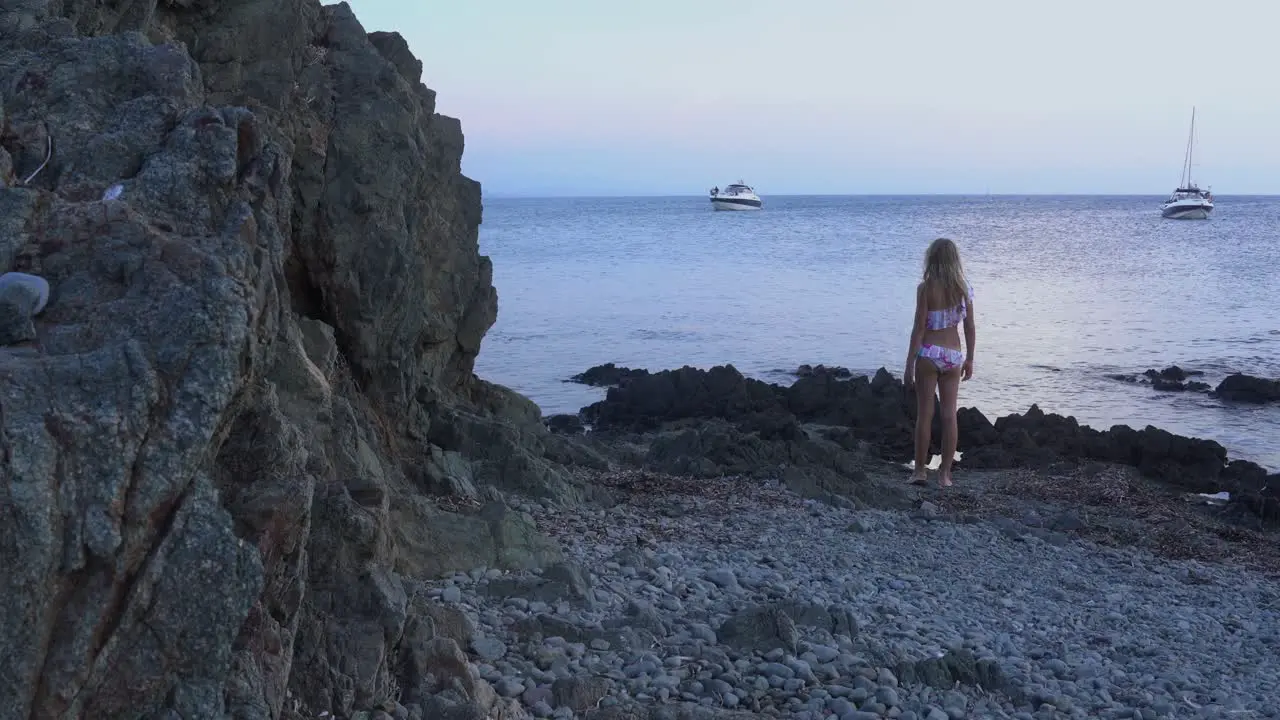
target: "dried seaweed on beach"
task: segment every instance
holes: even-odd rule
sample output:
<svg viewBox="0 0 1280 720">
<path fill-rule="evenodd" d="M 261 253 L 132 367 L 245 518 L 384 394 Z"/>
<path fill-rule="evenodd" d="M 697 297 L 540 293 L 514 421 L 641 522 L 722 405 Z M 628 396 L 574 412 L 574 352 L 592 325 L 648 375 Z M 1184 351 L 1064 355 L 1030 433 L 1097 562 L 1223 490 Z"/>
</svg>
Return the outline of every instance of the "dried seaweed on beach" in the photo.
<svg viewBox="0 0 1280 720">
<path fill-rule="evenodd" d="M 1029 514 L 1048 515 L 1071 513 L 1080 525 L 1071 532 L 1103 545 L 1118 547 L 1137 546 L 1168 558 L 1234 562 L 1270 573 L 1280 573 L 1280 545 L 1275 534 L 1231 524 L 1199 497 L 1178 494 L 1145 478 L 1134 468 L 1096 463 L 1044 472 L 1026 469 L 986 473 L 974 472 L 958 476 L 956 488 L 929 498 L 945 511 L 986 517 L 1001 516 L 1024 520 Z"/>
</svg>

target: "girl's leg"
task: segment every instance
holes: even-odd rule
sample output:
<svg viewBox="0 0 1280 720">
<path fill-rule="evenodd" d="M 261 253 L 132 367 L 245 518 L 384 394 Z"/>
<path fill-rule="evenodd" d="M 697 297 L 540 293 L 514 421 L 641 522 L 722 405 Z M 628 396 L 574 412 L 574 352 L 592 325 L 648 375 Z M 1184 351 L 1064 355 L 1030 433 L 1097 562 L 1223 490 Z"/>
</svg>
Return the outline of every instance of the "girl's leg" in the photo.
<svg viewBox="0 0 1280 720">
<path fill-rule="evenodd" d="M 958 391 L 961 380 L 961 372 L 957 369 L 938 376 L 937 382 L 939 393 L 942 433 L 942 451 L 939 475 L 940 486 L 951 486 L 951 470 L 958 437 L 957 416 Z"/>
<path fill-rule="evenodd" d="M 922 483 L 926 480 L 933 417 L 938 376 L 937 370 L 933 362 L 925 358 L 919 358 L 916 363 L 915 388 L 917 403 L 917 414 L 915 426 L 915 462 L 912 482 Z"/>
</svg>

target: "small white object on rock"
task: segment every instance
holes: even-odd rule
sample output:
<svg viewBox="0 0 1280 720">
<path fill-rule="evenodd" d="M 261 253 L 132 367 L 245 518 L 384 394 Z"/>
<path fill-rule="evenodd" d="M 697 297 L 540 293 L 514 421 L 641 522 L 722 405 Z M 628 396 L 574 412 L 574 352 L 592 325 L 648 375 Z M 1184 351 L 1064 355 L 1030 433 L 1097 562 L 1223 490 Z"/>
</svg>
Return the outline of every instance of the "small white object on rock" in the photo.
<svg viewBox="0 0 1280 720">
<path fill-rule="evenodd" d="M 102 197 L 102 201 L 105 202 L 118 199 L 121 195 L 124 189 L 122 184 L 115 184 L 108 188 L 104 193 Z"/>
<path fill-rule="evenodd" d="M 11 293 L 25 295 L 30 308 L 31 316 L 37 315 L 46 307 L 50 292 L 49 284 L 45 279 L 39 276 L 18 272 L 8 272 L 0 275 L 0 297 Z"/>
</svg>

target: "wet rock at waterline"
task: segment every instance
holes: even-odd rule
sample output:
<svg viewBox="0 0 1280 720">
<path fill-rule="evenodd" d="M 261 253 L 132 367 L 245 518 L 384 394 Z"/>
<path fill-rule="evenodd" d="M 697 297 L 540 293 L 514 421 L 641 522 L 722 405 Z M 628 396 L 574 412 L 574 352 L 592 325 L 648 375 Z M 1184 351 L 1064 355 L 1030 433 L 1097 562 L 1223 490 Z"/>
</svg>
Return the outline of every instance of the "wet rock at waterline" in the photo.
<svg viewBox="0 0 1280 720">
<path fill-rule="evenodd" d="M 1280 402 L 1280 380 L 1273 380 L 1236 373 L 1225 378 L 1217 387 L 1213 393 L 1224 400 L 1244 403 L 1261 404 L 1276 402 Z"/>
</svg>

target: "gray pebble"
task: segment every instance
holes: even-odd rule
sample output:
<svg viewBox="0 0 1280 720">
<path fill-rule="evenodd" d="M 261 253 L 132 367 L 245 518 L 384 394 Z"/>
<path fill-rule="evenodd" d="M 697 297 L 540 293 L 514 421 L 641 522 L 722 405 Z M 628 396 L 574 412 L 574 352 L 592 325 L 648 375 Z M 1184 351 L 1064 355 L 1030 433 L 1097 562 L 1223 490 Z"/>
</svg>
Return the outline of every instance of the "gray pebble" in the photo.
<svg viewBox="0 0 1280 720">
<path fill-rule="evenodd" d="M 472 639 L 471 646 L 473 651 L 481 658 L 486 661 L 492 662 L 502 658 L 506 653 L 506 645 L 500 640 L 494 638 L 484 637 L 477 637 Z"/>
</svg>

